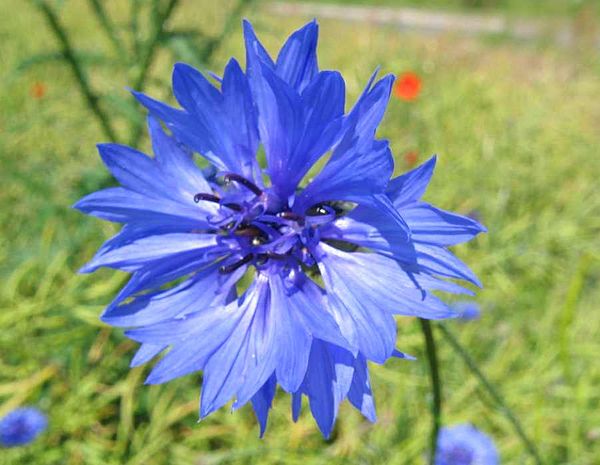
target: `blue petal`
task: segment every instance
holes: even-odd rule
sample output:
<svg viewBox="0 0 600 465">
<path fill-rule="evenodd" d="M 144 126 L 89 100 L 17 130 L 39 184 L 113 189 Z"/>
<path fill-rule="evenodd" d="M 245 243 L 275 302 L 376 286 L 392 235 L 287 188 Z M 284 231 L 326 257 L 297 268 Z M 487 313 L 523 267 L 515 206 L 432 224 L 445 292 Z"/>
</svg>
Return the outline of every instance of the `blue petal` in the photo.
<svg viewBox="0 0 600 465">
<path fill-rule="evenodd" d="M 415 243 L 415 248 L 417 252 L 419 268 L 432 274 L 452 278 L 465 280 L 479 287 L 482 287 L 481 283 L 474 273 L 460 260 L 447 250 L 443 248 L 419 243 Z"/>
<path fill-rule="evenodd" d="M 258 421 L 260 425 L 260 437 L 262 438 L 266 430 L 269 411 L 272 406 L 272 402 L 276 391 L 276 378 L 273 374 L 267 381 L 257 392 L 251 399 L 252 405 Z"/>
<path fill-rule="evenodd" d="M 145 266 L 134 272 L 126 285 L 121 289 L 106 311 L 120 304 L 125 300 L 133 296 L 141 291 L 154 290 L 177 279 L 198 271 L 214 263 L 214 259 L 204 253 L 199 254 L 197 251 L 170 256 L 169 260 L 165 260 Z M 215 251 L 219 250 L 225 255 L 226 249 L 217 247 Z"/>
<path fill-rule="evenodd" d="M 387 193 L 396 208 L 402 208 L 402 206 L 418 201 L 423 195 L 431 179 L 437 161 L 437 157 L 433 156 L 427 162 L 412 170 L 402 175 L 391 180 L 388 187 Z"/>
<path fill-rule="evenodd" d="M 386 300 L 387 295 L 375 295 L 385 289 L 385 293 L 389 295 L 390 283 L 387 278 L 383 283 L 376 263 L 369 263 L 369 267 L 365 267 L 355 257 L 356 253 L 345 253 L 321 243 L 316 251 L 316 256 L 324 283 L 327 290 L 327 298 L 329 307 L 344 336 L 353 347 L 357 347 L 367 358 L 382 364 L 391 354 L 394 348 L 396 336 L 396 325 L 390 310 L 391 305 L 380 306 L 380 302 Z M 376 278 L 378 282 L 378 287 L 369 286 Z M 374 257 L 384 258 L 374 254 L 368 254 Z M 394 281 L 393 285 L 398 286 Z"/>
<path fill-rule="evenodd" d="M 294 422 L 298 422 L 297 421 L 301 412 L 302 406 L 302 393 L 298 391 L 299 392 L 292 393 L 292 401 L 291 405 L 292 409 L 292 418 Z"/>
<path fill-rule="evenodd" d="M 269 277 L 271 292 L 271 306 L 273 313 L 272 324 L 276 325 L 277 346 L 275 349 L 278 354 L 276 370 L 277 378 L 283 389 L 289 392 L 295 392 L 301 384 L 306 372 L 313 336 L 318 338 L 345 346 L 348 344 L 343 338 L 337 325 L 324 306 L 323 293 L 317 285 L 300 273 L 295 282 L 285 280 L 278 274 L 274 274 Z"/>
<path fill-rule="evenodd" d="M 415 358 L 415 357 L 405 353 L 401 352 L 396 349 L 395 349 L 392 354 L 393 357 L 409 360 L 413 361 L 418 359 Z"/>
<path fill-rule="evenodd" d="M 278 351 L 276 365 L 277 378 L 282 388 L 288 392 L 295 392 L 298 388 L 305 376 L 312 340 L 312 336 L 302 324 L 299 313 L 305 311 L 306 299 L 301 290 L 294 286 L 286 290 L 281 276 L 277 274 L 270 277 L 271 297 L 271 307 L 277 313 L 271 321 L 277 326 Z M 322 313 L 326 316 L 325 309 L 321 306 Z"/>
<path fill-rule="evenodd" d="M 164 122 L 178 140 L 187 145 L 221 169 L 227 169 L 226 165 L 220 159 L 213 151 L 213 137 L 206 128 L 200 122 L 187 112 L 173 108 L 157 100 L 138 92 L 133 91 L 132 93 L 140 103 L 148 109 L 153 116 Z"/>
<path fill-rule="evenodd" d="M 354 363 L 354 373 L 350 389 L 348 393 L 348 400 L 371 422 L 376 422 L 376 415 L 374 397 L 371 388 L 367 364 L 366 359 L 360 353 Z"/>
<path fill-rule="evenodd" d="M 361 205 L 345 216 L 338 217 L 329 227 L 322 228 L 321 237 L 330 238 L 346 241 L 364 247 L 368 247 L 379 253 L 390 256 L 407 263 L 416 261 L 416 254 L 414 246 L 404 228 L 400 228 L 396 220 L 388 215 L 382 214 L 381 210 Z"/>
<path fill-rule="evenodd" d="M 409 225 L 414 241 L 439 246 L 449 246 L 468 241 L 480 233 L 487 231 L 484 227 L 476 221 L 470 218 L 442 210 L 426 203 L 418 202 L 400 210 L 401 215 Z"/>
<path fill-rule="evenodd" d="M 224 98 L 224 110 L 228 132 L 231 138 L 233 151 L 230 155 L 231 161 L 227 163 L 237 172 L 245 176 L 249 179 L 253 179 L 260 184 L 262 181 L 256 157 L 259 141 L 257 117 L 248 81 L 236 60 L 232 58 L 226 66 L 222 86 L 222 90 Z"/>
<path fill-rule="evenodd" d="M 197 127 L 202 128 L 206 144 L 195 148 L 220 167 L 253 179 L 258 175 L 255 156 L 258 145 L 258 138 L 255 113 L 247 80 L 236 60 L 231 59 L 225 69 L 222 86 L 222 94 L 197 70 L 190 66 L 180 63 L 175 66 L 173 76 L 173 90 L 179 102 L 192 116 L 192 121 Z M 208 148 L 209 154 L 203 153 L 202 148 Z"/>
<path fill-rule="evenodd" d="M 391 314 L 408 315 L 431 319 L 445 318 L 456 316 L 455 312 L 426 290 L 442 290 L 450 292 L 469 292 L 456 284 L 438 280 L 430 276 L 405 270 L 399 262 L 378 254 L 356 252 L 352 253 L 343 252 L 321 242 L 316 252 L 320 268 L 327 291 L 331 310 L 346 339 L 360 350 L 368 359 L 382 363 L 389 357 L 394 349 L 396 326 Z"/>
<path fill-rule="evenodd" d="M 130 363 L 131 368 L 139 366 L 145 364 L 168 347 L 165 345 L 147 343 L 143 343 L 139 348 Z"/>
<path fill-rule="evenodd" d="M 142 295 L 131 302 L 119 305 L 110 305 L 101 317 L 102 321 L 113 326 L 129 327 L 150 325 L 173 318 L 181 318 L 189 314 L 197 312 L 207 306 L 218 304 L 224 305 L 230 289 L 241 276 L 243 269 L 237 270 L 233 276 L 220 274 L 218 270 L 219 262 L 196 273 L 189 279 L 168 290 Z"/>
<path fill-rule="evenodd" d="M 293 298 L 295 312 L 305 329 L 316 338 L 345 348 L 351 351 L 351 348 L 348 343 L 343 337 L 337 324 L 332 316 L 328 311 L 325 301 L 325 292 L 309 278 L 302 273 L 298 273 L 294 285 L 300 292 L 295 293 Z"/>
<path fill-rule="evenodd" d="M 177 201 L 183 201 L 193 205 L 193 196 L 182 199 L 176 188 L 176 180 L 165 178 L 154 160 L 142 153 L 129 147 L 117 144 L 99 144 L 98 148 L 101 158 L 111 173 L 123 187 L 151 198 L 157 197 Z"/>
<path fill-rule="evenodd" d="M 345 102 L 345 83 L 340 73 L 332 71 L 322 71 L 305 90 L 302 95 L 302 104 L 304 108 L 304 130 L 300 145 L 296 147 L 289 162 L 293 166 L 287 167 L 287 172 L 292 178 L 291 184 L 297 184 L 319 158 L 333 147 L 339 137 L 342 125 Z"/>
<path fill-rule="evenodd" d="M 199 71 L 191 66 L 184 63 L 178 63 L 174 66 L 172 79 L 173 83 L 173 92 L 180 105 L 189 112 L 200 118 L 203 123 L 210 127 L 210 122 L 208 120 L 213 113 L 222 106 L 223 99 L 222 95 L 216 87 Z M 217 119 L 222 115 L 216 114 Z"/>
<path fill-rule="evenodd" d="M 367 201 L 372 204 L 374 195 L 384 193 L 388 180 L 393 170 L 393 160 L 387 141 L 374 141 L 368 150 L 357 152 L 353 147 L 344 153 L 330 159 L 323 169 L 298 197 L 298 205 L 293 208 L 301 210 L 326 201 L 343 200 L 361 203 Z"/>
<path fill-rule="evenodd" d="M 306 378 L 303 385 L 303 392 L 308 396 L 311 411 L 323 435 L 328 439 L 333 429 L 339 408 L 339 404 L 346 398 L 352 381 L 354 369 L 354 358 L 349 352 L 330 344 L 315 339 L 312 348 Z"/>
<path fill-rule="evenodd" d="M 123 246 L 144 237 L 179 232 L 188 232 L 194 229 L 198 230 L 198 226 L 194 226 L 184 222 L 174 222 L 155 225 L 150 222 L 146 223 L 138 222 L 134 222 L 123 225 L 122 229 L 118 233 L 103 244 L 98 251 L 98 253 L 104 253 Z"/>
<path fill-rule="evenodd" d="M 150 327 L 137 330 L 132 330 L 126 333 L 132 339 L 148 338 L 163 341 L 170 340 L 173 347 L 156 365 L 146 380 L 146 384 L 161 384 L 182 376 L 202 370 L 211 356 L 221 349 L 234 332 L 241 316 L 234 305 L 230 307 L 216 305 L 203 310 L 187 319 L 161 323 L 152 327 L 153 334 L 150 333 Z"/>
<path fill-rule="evenodd" d="M 204 205 L 187 205 L 167 199 L 155 198 L 150 198 L 145 195 L 120 187 L 114 187 L 95 192 L 79 200 L 73 207 L 84 213 L 114 222 L 123 223 L 144 223 L 148 225 L 178 225 L 180 229 L 204 229 L 208 226 L 205 217 L 212 207 Z"/>
<path fill-rule="evenodd" d="M 393 81 L 393 76 L 387 76 L 378 82 L 369 91 L 364 93 L 344 122 L 343 135 L 333 152 L 332 156 L 319 175 L 308 185 L 299 198 L 299 210 L 324 201 L 335 200 L 345 200 L 361 203 L 372 202 L 373 196 L 384 193 L 393 170 L 393 159 L 387 141 L 374 141 L 375 132 L 385 112 Z"/>
<path fill-rule="evenodd" d="M 173 180 L 173 183 L 178 190 L 182 191 L 184 198 L 192 200 L 195 194 L 199 192 L 211 192 L 211 188 L 200 170 L 194 162 L 192 154 L 190 153 L 175 140 L 164 132 L 159 122 L 154 117 L 148 116 L 148 126 L 152 142 L 153 150 L 158 164 L 162 172 Z"/>
<path fill-rule="evenodd" d="M 126 336 L 135 341 L 143 343 L 149 343 L 159 345 L 174 345 L 183 341 L 190 341 L 191 336 L 195 338 L 190 342 L 199 344 L 206 340 L 213 340 L 213 330 L 215 335 L 218 333 L 217 328 L 222 327 L 227 328 L 226 322 L 235 322 L 241 319 L 244 315 L 233 304 L 226 307 L 218 305 L 204 307 L 195 313 L 182 318 L 173 318 L 149 325 L 125 331 Z M 208 332 L 212 337 L 202 337 L 201 340 L 196 336 Z"/>
<path fill-rule="evenodd" d="M 86 266 L 82 268 L 80 272 L 91 272 L 102 266 L 115 268 L 127 271 L 135 271 L 145 266 L 153 265 L 177 255 L 205 256 L 207 261 L 222 254 L 222 247 L 218 246 L 217 236 L 213 234 L 175 233 L 168 234 L 146 237 L 136 240 L 121 247 L 97 254 Z"/>
<path fill-rule="evenodd" d="M 394 79 L 393 75 L 387 75 L 370 88 L 370 82 L 365 90 L 345 120 L 344 136 L 335 150 L 332 159 L 352 150 L 360 152 L 370 147 L 375 136 L 375 132 L 383 117 L 386 109 Z"/>
<path fill-rule="evenodd" d="M 288 183 L 285 176 L 290 171 L 288 164 L 293 158 L 294 151 L 300 143 L 304 128 L 304 118 L 303 107 L 300 95 L 279 77 L 266 65 L 261 63 L 256 67 L 250 68 L 249 73 L 250 82 L 258 112 L 258 127 L 261 140 L 264 145 L 269 175 L 274 186 L 284 199 L 296 187 Z"/>
<path fill-rule="evenodd" d="M 301 97 L 298 93 L 279 77 L 267 65 L 261 65 L 260 72 L 252 75 L 253 92 L 256 100 L 259 117 L 259 129 L 265 148 L 269 175 L 275 188 L 283 199 L 294 193 L 299 182 L 317 160 L 332 147 L 339 135 L 344 107 L 344 81 L 338 72 L 322 72 L 310 85 Z"/>
<path fill-rule="evenodd" d="M 285 80 L 290 85 L 299 92 L 303 91 L 317 74 L 318 70 L 317 57 L 316 50 L 318 38 L 318 26 L 315 20 L 314 20 L 292 34 L 291 34 L 282 48 L 277 58 L 276 69 L 277 74 Z"/>
<path fill-rule="evenodd" d="M 275 68 L 275 64 L 263 46 L 258 39 L 250 22 L 244 19 L 243 23 L 243 27 L 246 50 L 246 60 L 248 71 L 248 73 L 253 66 L 259 66 L 261 62 L 267 65 L 273 69 Z"/>
<path fill-rule="evenodd" d="M 270 312 L 268 305 L 268 280 L 264 277 L 258 276 L 247 291 L 237 311 L 243 315 L 234 331 L 209 360 L 205 368 L 202 392 L 200 416 L 204 417 L 225 404 L 237 392 L 237 399 L 235 407 L 245 404 L 267 380 L 274 373 L 276 362 L 276 352 L 274 348 L 275 329 L 269 318 Z"/>
</svg>

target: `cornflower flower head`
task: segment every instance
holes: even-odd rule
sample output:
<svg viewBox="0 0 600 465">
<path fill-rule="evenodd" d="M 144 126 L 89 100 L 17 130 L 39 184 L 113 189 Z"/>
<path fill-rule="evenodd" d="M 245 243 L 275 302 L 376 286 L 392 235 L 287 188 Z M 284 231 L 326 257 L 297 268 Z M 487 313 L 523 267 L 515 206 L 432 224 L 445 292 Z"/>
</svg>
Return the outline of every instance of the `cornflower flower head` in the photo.
<svg viewBox="0 0 600 465">
<path fill-rule="evenodd" d="M 466 321 L 475 320 L 480 318 L 481 314 L 481 310 L 480 306 L 477 302 L 473 301 L 459 301 L 452 304 L 452 308 L 457 312 L 459 318 Z"/>
<path fill-rule="evenodd" d="M 438 437 L 437 448 L 435 458 L 435 465 L 499 465 L 500 462 L 497 450 L 492 439 L 468 423 L 451 427 L 445 427 L 441 429 Z"/>
<path fill-rule="evenodd" d="M 120 233 L 105 243 L 83 272 L 105 266 L 133 273 L 130 279 L 101 317 L 109 325 L 129 328 L 124 334 L 142 344 L 131 362 L 135 367 L 166 351 L 145 382 L 158 383 L 203 370 L 200 416 L 204 417 L 234 398 L 233 409 L 252 403 L 263 433 L 277 385 L 292 395 L 293 417 L 299 416 L 303 395 L 308 398 L 310 409 L 325 437 L 331 433 L 340 403 L 346 398 L 371 420 L 376 418 L 366 361 L 383 363 L 391 356 L 406 357 L 395 349 L 396 329 L 394 314 L 436 319 L 455 316 L 455 312 L 430 292 L 436 290 L 460 293 L 471 291 L 437 277 L 459 278 L 478 285 L 477 277 L 445 248 L 472 238 L 484 229 L 474 220 L 443 211 L 419 200 L 435 168 L 435 158 L 415 170 L 390 181 L 394 163 L 387 141 L 375 139 L 375 132 L 383 116 L 394 80 L 392 75 L 376 81 L 375 73 L 349 112 L 345 113 L 345 83 L 339 72 L 319 70 L 316 53 L 318 27 L 314 20 L 290 36 L 274 61 L 264 48 L 248 22 L 244 22 L 246 70 L 231 58 L 222 77 L 214 76 L 214 83 L 189 65 L 175 64 L 172 89 L 181 108 L 174 108 L 141 93 L 133 93 L 149 111 L 149 126 L 154 158 L 122 145 L 103 144 L 98 147 L 102 159 L 121 186 L 98 191 L 80 200 L 74 207 L 88 214 L 125 225 Z M 193 154 L 201 155 L 213 168 L 199 169 Z M 323 166 L 319 173 L 311 172 L 319 161 Z"/>
<path fill-rule="evenodd" d="M 25 445 L 33 441 L 47 428 L 48 421 L 46 415 L 36 408 L 30 407 L 22 407 L 12 411 L 0 419 L 0 445 L 7 447 L 12 447 Z"/>
</svg>

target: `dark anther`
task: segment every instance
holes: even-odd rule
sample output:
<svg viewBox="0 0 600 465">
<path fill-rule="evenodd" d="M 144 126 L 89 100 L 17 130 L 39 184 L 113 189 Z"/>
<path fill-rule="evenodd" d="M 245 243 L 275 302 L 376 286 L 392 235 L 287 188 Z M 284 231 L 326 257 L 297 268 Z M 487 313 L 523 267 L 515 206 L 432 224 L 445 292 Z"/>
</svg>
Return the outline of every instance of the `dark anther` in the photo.
<svg viewBox="0 0 600 465">
<path fill-rule="evenodd" d="M 288 258 L 288 256 L 284 254 L 280 254 L 273 252 L 265 252 L 267 253 L 262 253 L 257 255 L 257 259 L 256 263 L 259 267 L 263 265 L 270 259 L 283 260 L 287 258 Z"/>
<path fill-rule="evenodd" d="M 258 228 L 254 226 L 248 225 L 250 226 L 242 226 L 237 229 L 234 234 L 238 236 L 244 236 L 251 237 L 260 236 L 264 233 Z"/>
<path fill-rule="evenodd" d="M 254 254 L 250 253 L 239 260 L 229 265 L 219 267 L 219 272 L 222 274 L 227 274 L 232 272 L 236 270 L 242 266 L 250 262 L 254 258 Z"/>
<path fill-rule="evenodd" d="M 199 193 L 194 196 L 194 202 L 197 203 L 201 201 L 207 201 L 217 203 L 219 203 L 221 199 L 217 196 L 212 194 L 204 193 Z"/>
<path fill-rule="evenodd" d="M 273 252 L 267 252 L 266 254 L 268 258 L 272 259 L 276 259 L 283 260 L 288 258 L 288 255 L 284 254 L 281 254 Z"/>
<path fill-rule="evenodd" d="M 326 215 L 330 213 L 324 206 L 313 206 L 306 212 L 308 216 L 319 216 Z"/>
<path fill-rule="evenodd" d="M 234 203 L 224 203 L 223 206 L 228 208 L 234 211 L 238 212 L 242 211 L 242 207 L 238 204 Z"/>
<path fill-rule="evenodd" d="M 305 220 L 302 216 L 295 213 L 291 211 L 285 211 L 277 214 L 278 217 L 291 220 L 296 222 L 301 225 L 303 225 Z"/>
<path fill-rule="evenodd" d="M 224 175 L 224 181 L 227 183 L 234 181 L 242 185 L 251 191 L 256 195 L 259 196 L 263 193 L 261 189 L 253 183 L 245 178 L 237 174 L 233 173 L 228 173 Z"/>
</svg>

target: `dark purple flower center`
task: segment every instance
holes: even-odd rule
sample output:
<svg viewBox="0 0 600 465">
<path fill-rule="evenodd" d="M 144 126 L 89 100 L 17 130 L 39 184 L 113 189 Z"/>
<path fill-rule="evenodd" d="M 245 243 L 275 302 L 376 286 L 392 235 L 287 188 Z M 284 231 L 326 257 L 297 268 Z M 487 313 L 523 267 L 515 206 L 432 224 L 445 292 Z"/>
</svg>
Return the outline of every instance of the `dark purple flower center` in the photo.
<svg viewBox="0 0 600 465">
<path fill-rule="evenodd" d="M 273 261 L 286 265 L 294 262 L 310 267 L 314 265 L 315 261 L 310 252 L 310 248 L 320 240 L 319 227 L 332 221 L 337 217 L 338 211 L 328 205 L 322 204 L 315 205 L 302 212 L 294 211 L 287 201 L 283 201 L 269 188 L 261 188 L 251 181 L 235 173 L 227 173 L 222 176 L 223 182 L 219 184 L 213 184 L 214 193 L 198 193 L 193 197 L 196 203 L 203 201 L 220 205 L 219 214 L 209 219 L 209 223 L 214 226 L 213 232 L 219 235 L 231 245 L 232 252 L 224 261 L 219 270 L 223 273 L 230 273 L 247 264 L 252 264 L 260 270 Z"/>
</svg>

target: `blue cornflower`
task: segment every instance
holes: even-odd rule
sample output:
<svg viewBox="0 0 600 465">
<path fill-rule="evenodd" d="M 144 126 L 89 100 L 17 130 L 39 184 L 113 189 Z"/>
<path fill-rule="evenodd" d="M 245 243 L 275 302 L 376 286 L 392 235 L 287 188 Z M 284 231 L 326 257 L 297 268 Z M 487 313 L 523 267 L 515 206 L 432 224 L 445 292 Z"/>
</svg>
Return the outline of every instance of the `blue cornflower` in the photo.
<svg viewBox="0 0 600 465">
<path fill-rule="evenodd" d="M 474 301 L 468 301 L 459 301 L 452 304 L 452 308 L 457 312 L 459 318 L 463 320 L 474 320 L 480 318 L 481 313 L 481 309 L 478 303 Z"/>
<path fill-rule="evenodd" d="M 498 465 L 500 462 L 497 450 L 491 438 L 469 424 L 464 424 L 451 427 L 445 427 L 441 429 L 438 437 L 437 448 L 435 458 L 435 465 Z"/>
<path fill-rule="evenodd" d="M 246 71 L 232 58 L 215 84 L 189 65 L 176 64 L 173 74 L 173 90 L 181 109 L 171 107 L 138 92 L 133 93 L 150 112 L 148 125 L 155 157 L 149 157 L 129 147 L 113 144 L 98 145 L 101 158 L 121 186 L 93 193 L 75 204 L 80 211 L 125 225 L 119 234 L 105 243 L 83 272 L 91 272 L 103 266 L 130 272 L 132 277 L 101 316 L 106 323 L 127 328 L 126 336 L 142 343 L 131 364 L 137 367 L 169 348 L 148 376 L 146 383 L 161 383 L 202 369 L 201 418 L 235 398 L 234 409 L 251 401 L 263 431 L 277 384 L 293 396 L 293 414 L 298 415 L 303 394 L 308 397 L 311 410 L 325 437 L 331 433 L 340 402 L 347 398 L 369 419 L 376 419 L 366 361 L 382 363 L 392 356 L 406 357 L 395 350 L 396 328 L 393 315 L 408 315 L 434 319 L 455 316 L 455 312 L 430 292 L 472 293 L 463 287 L 436 277 L 460 278 L 479 286 L 476 276 L 445 248 L 469 240 L 485 229 L 478 222 L 436 208 L 420 200 L 432 174 L 436 159 L 392 181 L 393 161 L 388 142 L 374 137 L 384 113 L 394 78 L 390 75 L 376 82 L 374 74 L 352 109 L 345 114 L 345 82 L 337 71 L 319 71 L 316 55 L 318 25 L 313 21 L 291 35 L 274 62 L 258 40 L 250 24 L 245 21 Z M 197 168 L 192 153 L 200 154 L 215 170 Z M 322 159 L 323 167 L 318 174 L 308 173 Z M 259 146 L 264 150 L 265 166 L 258 162 Z"/>
<path fill-rule="evenodd" d="M 0 420 L 0 445 L 7 447 L 20 446 L 31 442 L 46 429 L 48 423 L 47 418 L 41 411 L 36 408 L 30 407 L 16 408 Z"/>
</svg>

